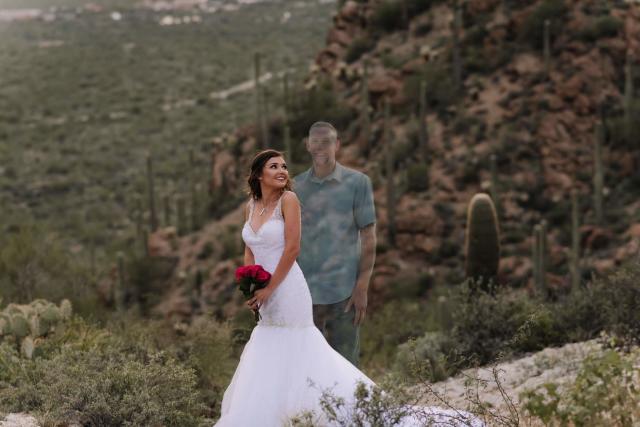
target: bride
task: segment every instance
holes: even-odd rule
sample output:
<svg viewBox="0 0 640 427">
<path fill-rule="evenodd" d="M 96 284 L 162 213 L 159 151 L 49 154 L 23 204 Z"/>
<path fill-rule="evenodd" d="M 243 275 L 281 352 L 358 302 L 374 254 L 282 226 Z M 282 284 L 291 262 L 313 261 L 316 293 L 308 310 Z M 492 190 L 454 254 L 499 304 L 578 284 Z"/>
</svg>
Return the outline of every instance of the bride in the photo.
<svg viewBox="0 0 640 427">
<path fill-rule="evenodd" d="M 257 154 L 252 161 L 248 182 L 251 197 L 245 209 L 245 222 L 242 231 L 242 237 L 245 244 L 244 265 L 259 264 L 272 275 L 267 287 L 256 291 L 254 297 L 246 302 L 249 307 L 258 309 L 261 316 L 242 352 L 239 363 L 230 383 L 224 394 L 221 409 L 221 417 L 215 427 L 277 427 L 288 425 L 291 418 L 306 410 L 320 417 L 318 425 L 331 425 L 324 416 L 320 401 L 323 390 L 330 390 L 332 395 L 344 398 L 346 402 L 352 402 L 358 382 L 370 387 L 376 386 L 372 380 L 331 347 L 313 321 L 311 296 L 306 280 L 296 260 L 300 250 L 301 220 L 301 209 L 299 201 L 292 189 L 287 167 L 282 153 L 274 150 L 266 150 Z M 432 415 L 426 421 L 415 416 L 406 416 L 399 425 L 403 427 L 429 425 L 483 426 L 481 422 L 470 418 L 468 422 L 451 421 L 465 413 L 440 409 L 425 408 Z"/>
</svg>

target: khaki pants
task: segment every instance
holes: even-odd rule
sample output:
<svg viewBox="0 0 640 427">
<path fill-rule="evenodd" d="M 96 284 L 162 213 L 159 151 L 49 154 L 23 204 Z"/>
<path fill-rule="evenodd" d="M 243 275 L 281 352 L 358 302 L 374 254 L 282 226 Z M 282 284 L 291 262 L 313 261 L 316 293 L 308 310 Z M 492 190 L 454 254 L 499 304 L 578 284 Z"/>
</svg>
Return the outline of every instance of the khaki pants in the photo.
<svg viewBox="0 0 640 427">
<path fill-rule="evenodd" d="M 355 308 L 352 306 L 349 311 L 345 313 L 344 310 L 350 298 L 344 300 L 333 304 L 323 304 L 313 305 L 313 316 L 315 325 L 323 334 L 331 346 L 333 348 L 357 367 L 359 362 L 359 325 L 354 327 L 353 323 L 355 316 Z"/>
</svg>

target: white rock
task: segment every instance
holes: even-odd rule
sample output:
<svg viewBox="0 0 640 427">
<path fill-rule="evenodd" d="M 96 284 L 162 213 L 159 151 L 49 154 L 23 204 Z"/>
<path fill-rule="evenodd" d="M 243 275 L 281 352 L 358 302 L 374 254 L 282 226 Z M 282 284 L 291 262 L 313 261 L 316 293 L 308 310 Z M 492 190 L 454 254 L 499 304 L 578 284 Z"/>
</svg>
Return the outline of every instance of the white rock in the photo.
<svg viewBox="0 0 640 427">
<path fill-rule="evenodd" d="M 39 427 L 39 425 L 34 417 L 24 413 L 12 413 L 7 415 L 7 416 L 4 420 L 0 421 L 0 427 Z"/>
</svg>

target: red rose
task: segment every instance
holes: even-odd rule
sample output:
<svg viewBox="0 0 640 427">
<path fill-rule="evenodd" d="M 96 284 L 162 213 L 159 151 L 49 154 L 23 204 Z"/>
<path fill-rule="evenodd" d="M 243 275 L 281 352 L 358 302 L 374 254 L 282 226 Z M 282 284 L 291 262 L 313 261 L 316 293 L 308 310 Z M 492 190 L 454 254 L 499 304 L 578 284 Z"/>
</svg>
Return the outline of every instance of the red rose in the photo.
<svg viewBox="0 0 640 427">
<path fill-rule="evenodd" d="M 247 266 L 247 271 L 246 276 L 251 278 L 255 278 L 258 271 L 259 271 L 263 268 L 259 265 L 255 264 L 253 265 Z"/>
<path fill-rule="evenodd" d="M 237 268 L 235 272 L 235 278 L 238 283 L 246 274 L 246 268 L 245 266 L 241 266 Z"/>
<path fill-rule="evenodd" d="M 238 267 L 235 272 L 235 276 L 237 283 L 244 279 L 252 279 L 259 282 L 265 282 L 271 278 L 271 274 L 265 270 L 262 266 L 258 264 L 243 266 Z"/>
<path fill-rule="evenodd" d="M 261 271 L 258 271 L 255 277 L 256 280 L 263 283 L 268 281 L 271 277 L 271 274 L 268 272 L 264 270 L 259 270 Z"/>
</svg>

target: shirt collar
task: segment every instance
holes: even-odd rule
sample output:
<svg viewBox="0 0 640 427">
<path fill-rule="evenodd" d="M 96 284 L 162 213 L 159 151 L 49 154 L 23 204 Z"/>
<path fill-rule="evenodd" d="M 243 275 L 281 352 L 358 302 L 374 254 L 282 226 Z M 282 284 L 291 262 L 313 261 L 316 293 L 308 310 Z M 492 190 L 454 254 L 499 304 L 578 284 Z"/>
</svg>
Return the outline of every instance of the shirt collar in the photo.
<svg viewBox="0 0 640 427">
<path fill-rule="evenodd" d="M 332 179 L 333 179 L 341 183 L 343 174 L 343 166 L 336 160 L 335 168 L 330 174 L 322 178 L 316 177 L 313 172 L 313 166 L 309 170 L 309 176 L 310 180 L 319 183 Z"/>
</svg>

